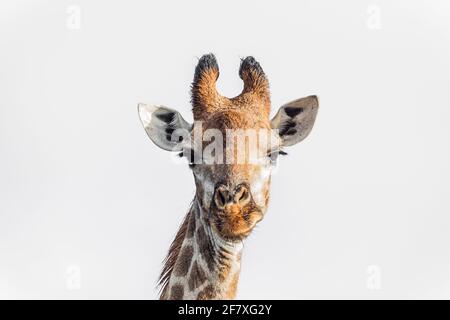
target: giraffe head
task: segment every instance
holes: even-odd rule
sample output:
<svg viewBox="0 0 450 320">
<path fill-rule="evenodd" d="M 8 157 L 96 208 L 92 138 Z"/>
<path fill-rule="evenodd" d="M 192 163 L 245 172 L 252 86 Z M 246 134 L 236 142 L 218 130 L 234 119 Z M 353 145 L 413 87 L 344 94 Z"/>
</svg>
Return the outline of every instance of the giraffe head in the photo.
<svg viewBox="0 0 450 320">
<path fill-rule="evenodd" d="M 194 124 L 188 123 L 176 110 L 162 106 L 139 104 L 138 109 L 141 121 L 150 139 L 158 146 L 166 150 L 177 152 L 182 156 L 187 157 L 196 182 L 196 197 L 205 214 L 205 218 L 218 235 L 226 240 L 240 240 L 249 235 L 254 226 L 262 219 L 267 209 L 272 168 L 279 154 L 284 154 L 283 148 L 301 142 L 312 129 L 318 109 L 318 100 L 316 96 L 310 96 L 293 101 L 281 107 L 274 117 L 270 119 L 270 98 L 269 83 L 263 70 L 253 57 L 248 57 L 242 60 L 238 73 L 244 84 L 243 91 L 239 96 L 232 98 L 221 96 L 216 89 L 216 84 L 219 74 L 219 68 L 214 55 L 208 54 L 201 58 L 195 70 L 194 80 L 192 84 L 192 99 Z"/>
</svg>

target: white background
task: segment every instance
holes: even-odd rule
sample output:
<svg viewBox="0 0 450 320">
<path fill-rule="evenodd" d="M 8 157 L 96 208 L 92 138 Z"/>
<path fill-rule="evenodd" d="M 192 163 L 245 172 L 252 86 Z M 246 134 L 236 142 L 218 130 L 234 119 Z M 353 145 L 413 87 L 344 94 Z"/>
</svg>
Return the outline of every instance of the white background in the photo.
<svg viewBox="0 0 450 320">
<path fill-rule="evenodd" d="M 218 90 L 227 97 L 239 94 L 243 86 L 238 74 L 239 58 L 254 54 L 268 75 L 272 91 L 273 113 L 285 102 L 311 94 L 319 94 L 321 106 L 314 130 L 304 142 L 288 150 L 289 156 L 281 159 L 279 171 L 273 176 L 271 204 L 267 216 L 246 242 L 238 298 L 450 298 L 450 94 L 450 3 L 446 1 L 220 1 L 13 1 L 0 3 L 0 298 L 157 298 L 155 284 L 170 243 L 194 195 L 194 181 L 186 164 L 175 164 L 170 154 L 155 147 L 148 139 L 137 117 L 137 102 L 154 102 L 176 108 L 191 122 L 189 89 L 198 57 L 207 52 L 215 52 L 221 68 Z"/>
</svg>

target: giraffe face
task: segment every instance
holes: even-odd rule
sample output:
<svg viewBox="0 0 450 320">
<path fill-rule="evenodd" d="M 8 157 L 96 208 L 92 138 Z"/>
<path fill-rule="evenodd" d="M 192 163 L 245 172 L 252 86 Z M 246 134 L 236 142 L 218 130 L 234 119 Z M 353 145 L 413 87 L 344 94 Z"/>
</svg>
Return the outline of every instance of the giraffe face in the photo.
<svg viewBox="0 0 450 320">
<path fill-rule="evenodd" d="M 176 152 L 188 159 L 196 183 L 196 198 L 212 228 L 223 238 L 229 240 L 240 240 L 248 236 L 253 228 L 263 217 L 267 209 L 272 167 L 278 155 L 283 153 L 282 148 L 293 145 L 303 140 L 312 129 L 318 109 L 318 100 L 316 96 L 310 96 L 293 101 L 281 107 L 273 118 L 269 119 L 270 107 L 270 96 L 266 77 L 260 66 L 251 56 L 242 61 L 239 74 L 244 81 L 244 88 L 241 95 L 230 99 L 219 95 L 214 87 L 219 73 L 216 59 L 210 54 L 201 58 L 197 66 L 192 87 L 192 95 L 194 123 L 190 125 L 176 110 L 161 106 L 139 104 L 138 109 L 141 120 L 148 135 L 155 144 L 163 149 Z"/>
<path fill-rule="evenodd" d="M 218 112 L 203 123 L 201 148 L 195 150 L 189 149 L 185 152 L 194 157 L 189 158 L 197 187 L 196 196 L 204 212 L 208 213 L 208 218 L 213 228 L 225 239 L 232 240 L 245 238 L 263 217 L 267 209 L 272 168 L 276 161 L 281 141 L 276 131 L 271 128 L 268 120 L 261 119 L 245 112 L 231 111 L 226 113 Z"/>
</svg>

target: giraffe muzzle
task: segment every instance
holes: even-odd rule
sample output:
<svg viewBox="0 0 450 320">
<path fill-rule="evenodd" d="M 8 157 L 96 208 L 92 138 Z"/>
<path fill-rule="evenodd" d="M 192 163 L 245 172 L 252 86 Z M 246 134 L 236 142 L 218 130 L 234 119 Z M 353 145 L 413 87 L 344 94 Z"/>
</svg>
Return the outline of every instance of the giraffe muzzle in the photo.
<svg viewBox="0 0 450 320">
<path fill-rule="evenodd" d="M 227 239 L 242 239 L 249 235 L 254 226 L 262 219 L 262 212 L 254 202 L 251 195 L 250 189 L 247 184 L 241 184 L 234 188 L 230 188 L 223 184 L 219 184 L 215 189 L 213 201 L 216 209 L 212 210 L 214 226 L 221 236 Z"/>
<path fill-rule="evenodd" d="M 214 201 L 218 209 L 222 210 L 231 205 L 245 206 L 250 202 L 251 198 L 249 188 L 245 184 L 241 184 L 232 190 L 222 184 L 217 186 L 214 194 Z"/>
</svg>

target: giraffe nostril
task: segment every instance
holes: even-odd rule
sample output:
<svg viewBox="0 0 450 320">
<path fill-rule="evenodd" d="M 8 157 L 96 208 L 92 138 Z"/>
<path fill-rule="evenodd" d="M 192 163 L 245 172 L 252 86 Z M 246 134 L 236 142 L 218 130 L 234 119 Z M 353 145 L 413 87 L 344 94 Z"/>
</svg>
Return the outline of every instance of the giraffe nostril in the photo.
<svg viewBox="0 0 450 320">
<path fill-rule="evenodd" d="M 247 187 L 245 186 L 239 186 L 235 192 L 234 201 L 239 204 L 242 205 L 246 204 L 249 200 L 250 198 L 250 194 Z"/>
<path fill-rule="evenodd" d="M 223 186 L 221 186 L 217 188 L 215 197 L 214 199 L 217 206 L 217 207 L 221 209 L 225 207 L 225 206 L 228 201 L 228 197 L 229 193 L 227 189 Z"/>
<path fill-rule="evenodd" d="M 225 204 L 226 202 L 226 198 L 223 192 L 219 192 L 219 196 L 220 202 L 221 204 Z"/>
</svg>

